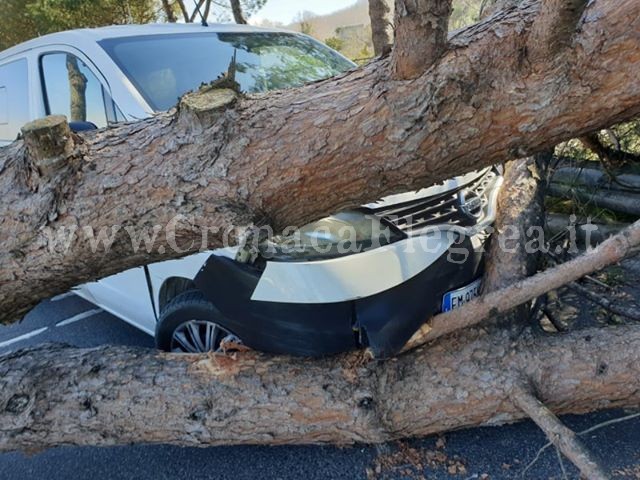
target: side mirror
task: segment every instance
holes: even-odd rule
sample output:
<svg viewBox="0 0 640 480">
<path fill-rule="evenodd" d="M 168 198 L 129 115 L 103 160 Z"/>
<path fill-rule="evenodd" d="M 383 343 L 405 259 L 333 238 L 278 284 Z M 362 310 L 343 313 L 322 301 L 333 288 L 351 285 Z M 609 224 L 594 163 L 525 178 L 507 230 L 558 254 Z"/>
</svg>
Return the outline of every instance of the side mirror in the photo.
<svg viewBox="0 0 640 480">
<path fill-rule="evenodd" d="M 88 131 L 91 130 L 95 130 L 98 128 L 94 123 L 85 121 L 71 121 L 73 122 L 69 122 L 69 126 L 72 131 L 77 133 L 78 132 Z"/>
</svg>

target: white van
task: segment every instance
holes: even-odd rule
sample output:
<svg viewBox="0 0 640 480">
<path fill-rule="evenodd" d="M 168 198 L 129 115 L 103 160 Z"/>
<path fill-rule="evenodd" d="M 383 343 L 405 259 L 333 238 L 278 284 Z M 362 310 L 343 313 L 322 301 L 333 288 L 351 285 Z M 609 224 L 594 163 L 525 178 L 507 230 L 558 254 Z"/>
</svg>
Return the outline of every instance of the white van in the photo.
<svg viewBox="0 0 640 480">
<path fill-rule="evenodd" d="M 496 168 L 471 173 L 419 191 L 390 196 L 350 211 L 342 212 L 301 228 L 294 236 L 267 239 L 249 261 L 235 248 L 203 252 L 180 259 L 147 265 L 78 287 L 74 292 L 155 337 L 160 349 L 178 352 L 199 352 L 219 349 L 227 338 L 258 350 L 316 357 L 367 346 L 380 356 L 395 354 L 430 315 L 459 306 L 479 294 L 486 229 L 494 222 L 496 199 L 502 178 Z M 169 25 L 122 26 L 71 31 L 44 36 L 0 53 L 0 146 L 14 141 L 26 122 L 51 114 L 64 114 L 76 131 L 105 127 L 116 122 L 135 121 L 173 107 L 181 95 L 219 77 L 235 59 L 236 79 L 243 91 L 251 93 L 293 87 L 339 74 L 355 67 L 348 59 L 307 36 L 282 30 L 233 25 Z M 343 250 L 345 230 L 354 235 L 350 249 Z"/>
</svg>

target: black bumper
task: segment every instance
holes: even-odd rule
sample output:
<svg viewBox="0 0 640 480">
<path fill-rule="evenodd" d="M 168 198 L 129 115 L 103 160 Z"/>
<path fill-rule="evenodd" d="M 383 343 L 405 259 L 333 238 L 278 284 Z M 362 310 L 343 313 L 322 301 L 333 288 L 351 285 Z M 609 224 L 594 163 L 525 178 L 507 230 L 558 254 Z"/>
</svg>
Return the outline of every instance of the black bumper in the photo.
<svg viewBox="0 0 640 480">
<path fill-rule="evenodd" d="M 377 357 L 386 357 L 397 353 L 418 328 L 431 316 L 440 311 L 442 298 L 445 293 L 471 283 L 482 274 L 482 249 L 473 249 L 470 238 L 465 238 L 417 276 L 385 292 L 365 298 L 346 302 L 319 304 L 298 304 L 256 301 L 250 300 L 262 273 L 258 269 L 213 254 L 195 278 L 196 285 L 224 316 L 223 326 L 236 335 L 248 346 L 254 349 L 273 353 L 315 357 L 331 355 L 361 347 L 369 347 Z"/>
</svg>

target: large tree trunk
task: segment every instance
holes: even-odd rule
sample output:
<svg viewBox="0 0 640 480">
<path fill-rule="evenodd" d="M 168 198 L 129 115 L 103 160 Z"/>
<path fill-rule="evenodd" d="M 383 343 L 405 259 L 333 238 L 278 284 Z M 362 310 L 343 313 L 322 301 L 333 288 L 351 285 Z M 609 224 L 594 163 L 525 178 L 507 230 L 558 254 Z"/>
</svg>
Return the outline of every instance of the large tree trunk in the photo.
<svg viewBox="0 0 640 480">
<path fill-rule="evenodd" d="M 640 327 L 623 327 L 536 338 L 525 332 L 515 344 L 507 335 L 454 336 L 388 362 L 363 364 L 356 355 L 319 361 L 267 356 L 249 351 L 236 357 L 172 355 L 121 347 L 101 348 L 81 351 L 63 347 L 47 347 L 25 350 L 0 359 L 0 450 L 36 449 L 62 445 L 110 445 L 134 443 L 166 443 L 188 445 L 381 442 L 406 437 L 421 436 L 469 426 L 503 424 L 527 417 L 512 401 L 511 395 L 523 387 L 536 392 L 538 398 L 557 414 L 586 412 L 599 408 L 634 407 L 640 404 Z"/>
<path fill-rule="evenodd" d="M 247 97 L 225 89 L 207 87 L 182 99 L 178 109 L 142 122 L 80 136 L 71 133 L 62 118 L 51 117 L 24 127 L 24 140 L 0 151 L 0 318 L 10 320 L 38 299 L 122 269 L 191 252 L 201 247 L 201 232 L 208 230 L 207 247 L 221 246 L 226 235 L 219 227 L 267 223 L 278 229 L 393 192 L 420 187 L 472 169 L 546 150 L 559 142 L 640 114 L 640 2 L 604 0 L 585 6 L 574 1 L 559 20 L 533 0 L 494 16 L 444 40 L 441 19 L 448 15 L 445 2 L 425 2 L 398 28 L 423 34 L 428 50 L 397 51 L 391 59 L 380 59 L 361 70 L 295 90 Z M 602 478 L 601 470 L 552 413 L 584 412 L 603 407 L 639 405 L 640 326 L 541 337 L 524 327 L 517 338 L 491 321 L 495 316 L 622 257 L 640 245 L 640 224 L 635 225 L 582 258 L 489 294 L 459 310 L 437 317 L 412 340 L 413 349 L 388 362 L 371 362 L 363 352 L 315 361 L 248 353 L 178 356 L 125 348 L 79 350 L 47 346 L 0 357 L 0 450 L 72 444 L 110 445 L 136 442 L 190 445 L 241 443 L 334 443 L 375 442 L 439 432 L 467 426 L 499 424 L 531 416 L 588 477 Z M 181 214 L 178 231 L 160 227 L 151 251 L 134 249 L 129 237 L 142 229 L 175 224 Z M 537 42 L 561 41 L 544 56 L 527 54 L 544 46 L 529 44 L 532 30 Z M 93 248 L 92 241 L 99 231 L 114 232 L 110 248 Z M 536 196 L 535 183 L 511 213 L 525 212 Z M 68 249 L 53 240 L 63 228 L 75 230 Z M 502 269 L 490 279 L 518 278 L 519 270 Z M 510 183 L 524 177 L 526 162 L 506 177 Z M 544 29 L 544 21 L 563 26 L 559 38 Z M 581 19 L 582 27 L 576 34 L 567 26 Z M 409 9 L 411 0 L 397 0 Z M 424 10 L 425 3 L 442 8 Z"/>
<path fill-rule="evenodd" d="M 289 224 L 298 225 L 310 219 L 393 192 L 420 187 L 472 169 L 544 150 L 567 138 L 627 119 L 640 112 L 639 40 L 640 8 L 639 2 L 609 0 L 592 3 L 586 12 L 584 24 L 573 40 L 578 47 L 557 53 L 555 57 L 533 65 L 524 56 L 528 29 L 536 17 L 539 3 L 531 1 L 455 34 L 449 41 L 449 51 L 420 78 L 409 82 L 389 80 L 389 59 L 380 59 L 362 69 L 335 79 L 271 95 L 239 97 L 226 90 L 211 90 L 186 97 L 177 111 L 81 137 L 70 135 L 62 150 L 67 163 L 48 176 L 35 164 L 20 141 L 0 151 L 0 219 L 0 292 L 1 318 L 6 322 L 30 307 L 35 300 L 65 291 L 76 284 L 149 262 L 178 256 L 200 248 L 203 229 L 265 222 L 277 229 Z M 152 251 L 133 251 L 127 230 L 119 229 L 109 250 L 92 248 L 88 231 L 111 233 L 114 226 L 129 227 L 139 234 L 145 228 L 170 225 L 176 214 L 190 215 L 193 224 L 180 229 L 176 237 L 181 249 L 168 248 L 172 234 L 162 227 Z M 50 239 L 65 228 L 77 231 L 68 250 Z M 207 246 L 221 246 L 225 235 L 209 231 Z"/>
</svg>

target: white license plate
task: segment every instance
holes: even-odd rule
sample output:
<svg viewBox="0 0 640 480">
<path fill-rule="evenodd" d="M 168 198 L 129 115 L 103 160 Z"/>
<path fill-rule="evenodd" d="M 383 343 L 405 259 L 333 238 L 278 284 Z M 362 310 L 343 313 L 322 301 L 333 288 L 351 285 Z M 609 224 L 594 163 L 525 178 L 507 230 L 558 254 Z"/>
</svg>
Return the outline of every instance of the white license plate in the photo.
<svg viewBox="0 0 640 480">
<path fill-rule="evenodd" d="M 464 287 L 447 293 L 443 296 L 442 307 L 442 312 L 445 312 L 459 308 L 466 303 L 475 298 L 480 296 L 481 287 L 482 283 L 482 279 L 479 279 Z"/>
</svg>

